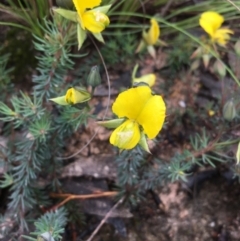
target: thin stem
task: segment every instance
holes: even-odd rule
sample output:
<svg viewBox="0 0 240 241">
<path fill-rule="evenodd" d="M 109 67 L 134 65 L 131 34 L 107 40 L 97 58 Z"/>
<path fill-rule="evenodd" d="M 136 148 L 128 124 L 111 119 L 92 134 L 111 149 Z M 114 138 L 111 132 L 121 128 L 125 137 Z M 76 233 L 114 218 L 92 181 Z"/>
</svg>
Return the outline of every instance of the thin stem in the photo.
<svg viewBox="0 0 240 241">
<path fill-rule="evenodd" d="M 97 45 L 92 37 L 90 37 L 98 53 L 103 65 L 106 75 L 107 79 L 108 91 L 107 105 L 104 112 L 102 120 L 104 120 L 106 117 L 110 104 L 110 99 L 111 95 L 110 88 L 111 88 L 109 75 L 108 72 L 106 64 L 102 55 Z M 78 151 L 71 155 L 66 157 L 60 157 L 56 159 L 65 160 L 70 159 L 78 155 L 82 150 L 88 146 L 95 137 L 97 134 L 99 130 L 99 128 L 98 127 L 87 143 L 81 148 Z"/>
<path fill-rule="evenodd" d="M 102 220 L 100 223 L 91 235 L 87 240 L 87 241 L 91 241 L 100 229 L 110 216 L 115 209 L 124 201 L 124 197 L 122 198 L 113 206 Z"/>
</svg>

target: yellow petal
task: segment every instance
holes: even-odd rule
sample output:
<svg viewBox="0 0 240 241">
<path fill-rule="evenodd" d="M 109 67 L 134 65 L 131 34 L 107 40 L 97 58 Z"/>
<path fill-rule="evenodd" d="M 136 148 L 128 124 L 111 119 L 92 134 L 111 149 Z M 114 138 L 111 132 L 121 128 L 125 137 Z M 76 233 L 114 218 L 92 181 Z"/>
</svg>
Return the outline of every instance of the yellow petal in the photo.
<svg viewBox="0 0 240 241">
<path fill-rule="evenodd" d="M 155 95 L 148 100 L 137 119 L 137 121 L 143 128 L 145 134 L 147 134 L 148 138 L 151 139 L 156 137 L 156 136 L 162 128 L 165 119 L 166 111 L 166 107 L 164 102 L 161 96 Z"/>
<path fill-rule="evenodd" d="M 199 21 L 200 26 L 212 37 L 217 29 L 219 29 L 224 21 L 224 17 L 216 12 L 211 11 L 207 11 L 202 14 Z"/>
<path fill-rule="evenodd" d="M 110 139 L 110 143 L 115 146 L 116 146 L 121 149 L 126 149 L 128 150 L 133 148 L 137 145 L 140 140 L 140 131 L 139 126 L 136 122 L 129 120 L 127 120 L 117 128 L 115 129 L 111 135 Z"/>
<path fill-rule="evenodd" d="M 212 38 L 212 40 L 216 42 L 221 45 L 225 46 L 227 42 L 230 39 L 230 35 L 228 34 L 233 34 L 233 31 L 227 28 L 221 28 L 217 30 Z"/>
<path fill-rule="evenodd" d="M 90 32 L 94 33 L 98 33 L 102 32 L 105 28 L 105 27 L 109 25 L 110 22 L 108 16 L 103 13 L 99 12 L 101 11 L 96 11 L 92 10 L 90 11 L 86 11 L 82 16 L 82 20 L 84 27 L 90 31 Z"/>
<path fill-rule="evenodd" d="M 152 45 L 156 44 L 157 41 L 160 35 L 160 29 L 157 21 L 153 18 L 150 20 L 151 24 L 149 31 L 145 34 L 143 36 L 148 45 Z"/>
<path fill-rule="evenodd" d="M 78 13 L 81 14 L 87 9 L 92 9 L 94 7 L 99 6 L 102 1 L 103 0 L 73 0 L 73 2 Z"/>
<path fill-rule="evenodd" d="M 134 78 L 133 83 L 133 84 L 136 83 L 140 83 L 142 82 L 148 84 L 151 88 L 155 83 L 156 79 L 156 75 L 154 74 L 146 74 L 148 75 L 144 75 L 139 78 Z"/>
<path fill-rule="evenodd" d="M 120 118 L 121 118 L 125 117 L 129 119 L 134 120 L 138 117 L 144 107 L 146 103 L 152 95 L 151 93 L 151 89 L 147 86 L 139 86 L 135 88 L 131 88 L 119 94 L 114 103 L 112 107 L 112 111 Z"/>
</svg>

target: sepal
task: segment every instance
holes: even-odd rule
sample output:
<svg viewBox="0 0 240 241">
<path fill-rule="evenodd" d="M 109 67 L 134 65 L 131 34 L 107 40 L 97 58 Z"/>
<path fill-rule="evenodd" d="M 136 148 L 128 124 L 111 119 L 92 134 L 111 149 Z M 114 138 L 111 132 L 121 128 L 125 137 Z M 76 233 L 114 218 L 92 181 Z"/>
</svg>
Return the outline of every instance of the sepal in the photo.
<svg viewBox="0 0 240 241">
<path fill-rule="evenodd" d="M 147 49 L 148 51 L 151 56 L 155 59 L 156 57 L 156 51 L 154 47 L 155 46 L 149 45 L 148 44 Z"/>
<path fill-rule="evenodd" d="M 107 5 L 99 7 L 94 8 L 94 11 L 98 11 L 102 13 L 107 14 L 110 8 L 111 8 L 111 4 L 109 5 Z"/>
<path fill-rule="evenodd" d="M 62 97 L 51 98 L 50 100 L 60 105 L 70 105 L 66 102 L 65 97 L 66 96 L 60 96 Z"/>
<path fill-rule="evenodd" d="M 124 118 L 120 118 L 118 119 L 108 120 L 102 121 L 98 121 L 97 123 L 102 126 L 107 128 L 112 129 L 116 128 L 122 124 L 125 120 Z"/>
<path fill-rule="evenodd" d="M 151 153 L 149 149 L 149 147 L 147 141 L 146 135 L 142 132 L 141 131 L 141 135 L 140 140 L 138 144 L 140 145 L 142 149 L 149 153 Z"/>
<path fill-rule="evenodd" d="M 103 43 L 104 45 L 105 42 L 103 38 L 101 33 L 92 33 L 93 35 L 98 41 Z"/>
<path fill-rule="evenodd" d="M 77 12 L 69 10 L 68 10 L 61 8 L 54 8 L 56 7 L 52 8 L 54 12 L 55 12 L 67 19 L 72 21 L 74 22 L 78 22 L 78 16 Z"/>
<path fill-rule="evenodd" d="M 77 32 L 78 46 L 78 50 L 81 48 L 85 40 L 87 35 L 85 30 L 83 30 L 81 26 L 79 25 L 81 24 L 77 24 Z"/>
</svg>

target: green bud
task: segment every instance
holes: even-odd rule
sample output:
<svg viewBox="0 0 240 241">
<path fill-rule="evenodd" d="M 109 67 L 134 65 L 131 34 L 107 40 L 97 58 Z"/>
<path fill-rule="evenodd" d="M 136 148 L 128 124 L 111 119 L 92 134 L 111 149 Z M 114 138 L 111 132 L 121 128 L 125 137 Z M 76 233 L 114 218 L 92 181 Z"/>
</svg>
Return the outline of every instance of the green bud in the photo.
<svg viewBox="0 0 240 241">
<path fill-rule="evenodd" d="M 72 105 L 82 103 L 90 100 L 91 98 L 91 94 L 86 90 L 80 87 L 75 87 L 68 89 L 68 90 L 65 96 L 65 100 L 68 104 Z"/>
<path fill-rule="evenodd" d="M 240 162 L 240 142 L 239 142 L 236 154 L 237 164 L 239 164 Z"/>
<path fill-rule="evenodd" d="M 101 77 L 100 75 L 98 66 L 93 66 L 91 69 L 87 79 L 87 84 L 93 87 L 94 88 L 98 86 L 101 82 Z"/>
<path fill-rule="evenodd" d="M 205 68 L 207 69 L 209 65 L 210 60 L 212 56 L 209 54 L 204 54 L 203 56 L 202 54 L 203 63 Z"/>
<path fill-rule="evenodd" d="M 193 71 L 194 71 L 199 68 L 200 64 L 200 59 L 195 59 L 191 64 L 190 68 L 192 72 Z"/>
<path fill-rule="evenodd" d="M 234 48 L 234 49 L 237 55 L 240 56 L 240 40 L 239 40 L 235 43 Z"/>
<path fill-rule="evenodd" d="M 225 66 L 221 60 L 216 60 L 213 67 L 214 71 L 222 77 L 225 77 L 226 75 L 226 70 Z"/>
<path fill-rule="evenodd" d="M 79 87 L 73 87 L 69 89 L 68 89 L 65 96 L 62 96 L 50 99 L 52 101 L 60 105 L 74 105 L 81 104 L 90 100 L 91 99 L 91 95 L 88 91 L 83 88 Z M 85 107 L 85 104 L 84 105 Z"/>
<path fill-rule="evenodd" d="M 234 100 L 228 100 L 225 104 L 223 108 L 223 115 L 224 119 L 228 121 L 232 121 L 236 116 L 236 110 L 235 105 L 233 101 Z"/>
<path fill-rule="evenodd" d="M 199 47 L 191 54 L 190 59 L 198 58 L 202 57 L 203 53 L 202 47 L 201 46 Z"/>
<path fill-rule="evenodd" d="M 124 118 L 121 118 L 117 119 L 110 120 L 100 121 L 96 122 L 100 125 L 110 129 L 114 129 L 121 125 L 125 120 Z"/>
</svg>

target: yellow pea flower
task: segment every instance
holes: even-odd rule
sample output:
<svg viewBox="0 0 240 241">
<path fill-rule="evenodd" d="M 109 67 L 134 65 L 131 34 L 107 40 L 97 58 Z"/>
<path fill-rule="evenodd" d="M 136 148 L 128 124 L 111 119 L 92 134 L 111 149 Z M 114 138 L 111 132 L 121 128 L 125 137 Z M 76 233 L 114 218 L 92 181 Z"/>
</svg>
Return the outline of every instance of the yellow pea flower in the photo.
<svg viewBox="0 0 240 241">
<path fill-rule="evenodd" d="M 89 100 L 91 96 L 90 93 L 85 90 L 82 89 L 70 88 L 67 92 L 65 96 L 65 101 L 69 104 L 73 105 L 78 103 L 82 103 Z"/>
<path fill-rule="evenodd" d="M 88 30 L 93 33 L 98 33 L 102 32 L 105 28 L 105 27 L 109 25 L 110 22 L 108 16 L 99 10 L 88 10 L 86 9 L 91 9 L 95 7 L 100 5 L 101 1 L 102 0 L 73 0 L 73 2 L 77 11 L 78 15 L 78 20 L 83 30 L 87 29 Z"/>
<path fill-rule="evenodd" d="M 227 42 L 230 38 L 230 34 L 231 34 L 235 33 L 231 30 L 227 28 L 221 28 L 221 26 L 224 21 L 224 17 L 218 13 L 213 11 L 209 11 L 202 13 L 202 14 L 199 21 L 200 26 L 208 33 L 211 38 L 212 41 L 217 43 L 220 45 L 225 46 Z"/>
<path fill-rule="evenodd" d="M 167 44 L 163 41 L 159 39 L 160 35 L 160 28 L 158 23 L 156 19 L 152 18 L 150 21 L 150 27 L 148 31 L 143 31 L 142 36 L 142 38 L 135 52 L 137 53 L 141 52 L 146 46 L 150 55 L 154 58 L 156 58 L 156 51 L 154 47 L 155 45 L 158 46 L 158 45 L 167 46 Z"/>
<path fill-rule="evenodd" d="M 159 38 L 160 34 L 160 28 L 157 21 L 155 20 L 157 19 L 152 18 L 150 21 L 151 25 L 149 31 L 147 32 L 143 32 L 143 39 L 146 41 L 147 45 L 155 45 L 157 42 Z"/>
<path fill-rule="evenodd" d="M 56 103 L 60 105 L 74 105 L 86 102 L 91 99 L 91 94 L 87 91 L 86 90 L 79 87 L 73 87 L 69 89 L 68 89 L 66 93 L 66 95 L 50 99 L 50 100 L 55 102 Z"/>
<path fill-rule="evenodd" d="M 162 128 L 165 118 L 166 111 L 166 107 L 164 102 L 161 96 L 152 94 L 151 89 L 147 86 L 137 86 L 139 87 L 131 88 L 121 93 L 120 93 L 113 105 L 112 110 L 119 118 L 126 118 L 126 120 L 122 123 L 115 129 L 111 135 L 110 139 L 110 143 L 115 146 L 119 148 L 128 150 L 134 148 L 140 141 L 142 133 L 146 134 L 149 139 L 154 139 Z"/>
</svg>

